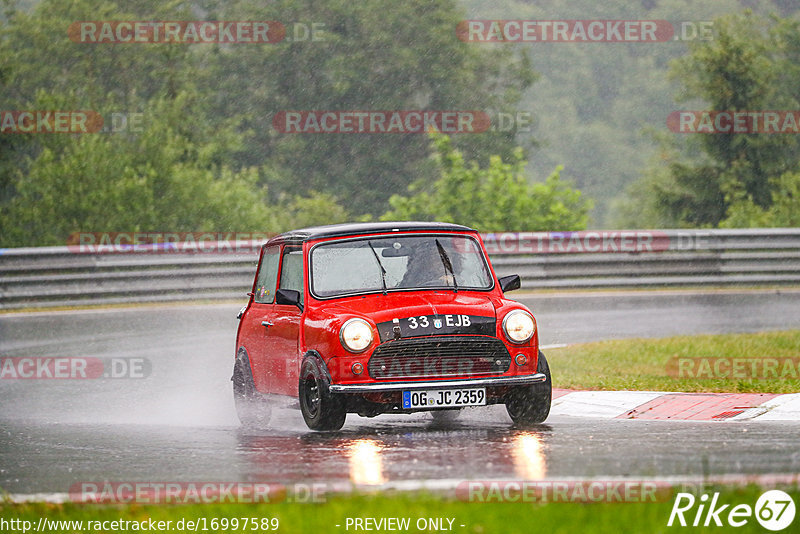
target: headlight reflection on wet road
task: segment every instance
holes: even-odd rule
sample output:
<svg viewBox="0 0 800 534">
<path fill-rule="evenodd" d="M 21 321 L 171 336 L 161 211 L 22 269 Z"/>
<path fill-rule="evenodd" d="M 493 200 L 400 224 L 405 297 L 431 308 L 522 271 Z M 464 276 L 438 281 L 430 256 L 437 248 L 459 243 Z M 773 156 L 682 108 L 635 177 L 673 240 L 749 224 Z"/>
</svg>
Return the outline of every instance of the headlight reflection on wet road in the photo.
<svg viewBox="0 0 800 534">
<path fill-rule="evenodd" d="M 359 439 L 351 442 L 348 446 L 348 452 L 350 471 L 350 478 L 351 482 L 357 485 L 380 485 L 385 483 L 386 479 L 383 473 L 383 465 L 381 455 L 381 447 L 375 440 L 369 439 Z"/>
<path fill-rule="evenodd" d="M 536 480 L 545 478 L 546 474 L 546 463 L 542 440 L 537 434 L 529 432 L 524 432 L 515 436 L 513 441 L 514 447 L 512 453 L 516 474 L 520 477 L 526 480 Z"/>
</svg>

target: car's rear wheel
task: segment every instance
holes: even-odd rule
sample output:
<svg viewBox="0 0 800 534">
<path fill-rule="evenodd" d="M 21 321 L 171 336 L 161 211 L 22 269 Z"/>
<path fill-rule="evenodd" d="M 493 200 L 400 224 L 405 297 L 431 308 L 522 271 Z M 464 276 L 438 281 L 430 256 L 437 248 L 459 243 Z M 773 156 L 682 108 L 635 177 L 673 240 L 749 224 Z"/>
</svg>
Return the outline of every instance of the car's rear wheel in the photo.
<svg viewBox="0 0 800 534">
<path fill-rule="evenodd" d="M 552 388 L 551 375 L 548 363 L 543 353 L 539 351 L 538 357 L 537 372 L 545 374 L 546 381 L 528 386 L 520 386 L 513 389 L 506 397 L 506 408 L 509 415 L 516 424 L 536 424 L 544 422 L 549 414 L 552 398 Z"/>
<path fill-rule="evenodd" d="M 254 428 L 267 428 L 271 414 L 271 407 L 264 397 L 256 390 L 246 352 L 240 352 L 235 363 L 232 377 L 234 402 L 238 418 L 243 426 Z"/>
<path fill-rule="evenodd" d="M 299 399 L 302 415 L 308 427 L 313 430 L 324 431 L 333 431 L 341 429 L 344 424 L 346 416 L 346 409 L 342 398 L 330 393 L 328 382 L 319 368 L 317 362 L 312 359 L 308 359 L 302 364 L 299 385 Z"/>
</svg>

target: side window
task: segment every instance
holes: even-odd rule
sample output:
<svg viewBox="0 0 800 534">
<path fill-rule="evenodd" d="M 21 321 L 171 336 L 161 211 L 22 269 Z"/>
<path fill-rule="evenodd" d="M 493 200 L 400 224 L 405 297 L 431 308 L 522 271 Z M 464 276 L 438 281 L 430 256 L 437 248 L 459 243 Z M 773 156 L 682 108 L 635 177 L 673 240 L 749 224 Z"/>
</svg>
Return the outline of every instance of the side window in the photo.
<svg viewBox="0 0 800 534">
<path fill-rule="evenodd" d="M 303 278 L 303 254 L 302 249 L 285 247 L 283 255 L 281 273 L 281 278 L 279 286 L 280 289 L 289 289 L 299 291 L 301 296 L 301 304 L 304 297 Z"/>
<path fill-rule="evenodd" d="M 266 249 L 264 253 L 256 280 L 256 289 L 254 299 L 255 302 L 269 304 L 274 302 L 274 294 L 277 281 L 278 269 L 280 254 L 280 246 L 273 246 Z"/>
</svg>

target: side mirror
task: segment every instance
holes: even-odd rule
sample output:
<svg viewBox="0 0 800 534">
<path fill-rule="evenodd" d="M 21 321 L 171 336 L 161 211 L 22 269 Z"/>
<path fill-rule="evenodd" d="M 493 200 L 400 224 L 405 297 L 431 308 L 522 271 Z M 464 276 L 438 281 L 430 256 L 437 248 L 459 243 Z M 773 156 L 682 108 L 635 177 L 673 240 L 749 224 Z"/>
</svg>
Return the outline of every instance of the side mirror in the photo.
<svg viewBox="0 0 800 534">
<path fill-rule="evenodd" d="M 286 289 L 277 289 L 275 296 L 275 303 L 279 305 L 294 305 L 298 307 L 302 311 L 303 307 L 301 303 L 301 296 L 300 292 L 296 290 Z"/>
<path fill-rule="evenodd" d="M 500 285 L 502 292 L 504 293 L 518 289 L 520 289 L 521 285 L 521 281 L 520 276 L 515 274 L 499 278 L 498 281 Z"/>
</svg>

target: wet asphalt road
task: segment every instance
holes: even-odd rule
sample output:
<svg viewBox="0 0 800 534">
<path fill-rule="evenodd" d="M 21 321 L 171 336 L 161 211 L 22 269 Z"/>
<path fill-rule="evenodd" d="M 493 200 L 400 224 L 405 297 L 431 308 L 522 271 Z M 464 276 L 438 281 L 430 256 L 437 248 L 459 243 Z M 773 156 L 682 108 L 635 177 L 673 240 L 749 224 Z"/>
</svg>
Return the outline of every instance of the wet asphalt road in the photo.
<svg viewBox="0 0 800 534">
<path fill-rule="evenodd" d="M 702 475 L 800 473 L 800 425 L 781 423 L 697 423 L 650 421 L 603 421 L 557 416 L 538 428 L 514 429 L 502 406 L 469 409 L 456 423 L 436 424 L 425 414 L 367 419 L 350 414 L 343 431 L 328 436 L 307 431 L 298 410 L 277 409 L 270 432 L 245 432 L 237 427 L 229 385 L 238 305 L 162 307 L 0 316 L 0 356 L 80 356 L 145 358 L 153 365 L 150 376 L 142 379 L 58 380 L 0 380 L 0 487 L 12 493 L 67 492 L 73 484 L 84 481 L 250 481 L 283 483 L 363 483 L 364 475 L 379 483 L 500 478 L 692 477 Z M 621 337 L 657 337 L 666 335 L 758 331 L 800 327 L 800 292 L 587 294 L 520 298 L 537 314 L 542 344 L 569 343 Z"/>
<path fill-rule="evenodd" d="M 446 481 L 455 486 L 462 480 L 615 479 L 622 477 L 636 480 L 693 479 L 702 476 L 800 473 L 799 426 L 775 423 L 693 423 L 613 420 L 603 421 L 565 417 L 555 418 L 533 429 L 513 429 L 502 406 L 473 409 L 457 422 L 439 425 L 423 414 L 408 417 L 384 416 L 369 420 L 350 415 L 343 431 L 331 435 L 306 431 L 295 410 L 279 413 L 274 431 L 248 433 L 232 425 L 201 427 L 71 424 L 46 425 L 18 422 L 4 424 L 0 437 L 0 455 L 3 465 L 0 481 L 7 491 L 17 494 L 48 492 L 67 493 L 79 483 L 197 481 L 274 483 L 290 486 L 297 484 L 321 484 L 333 489 L 343 484 L 388 484 L 415 481 Z"/>
</svg>

